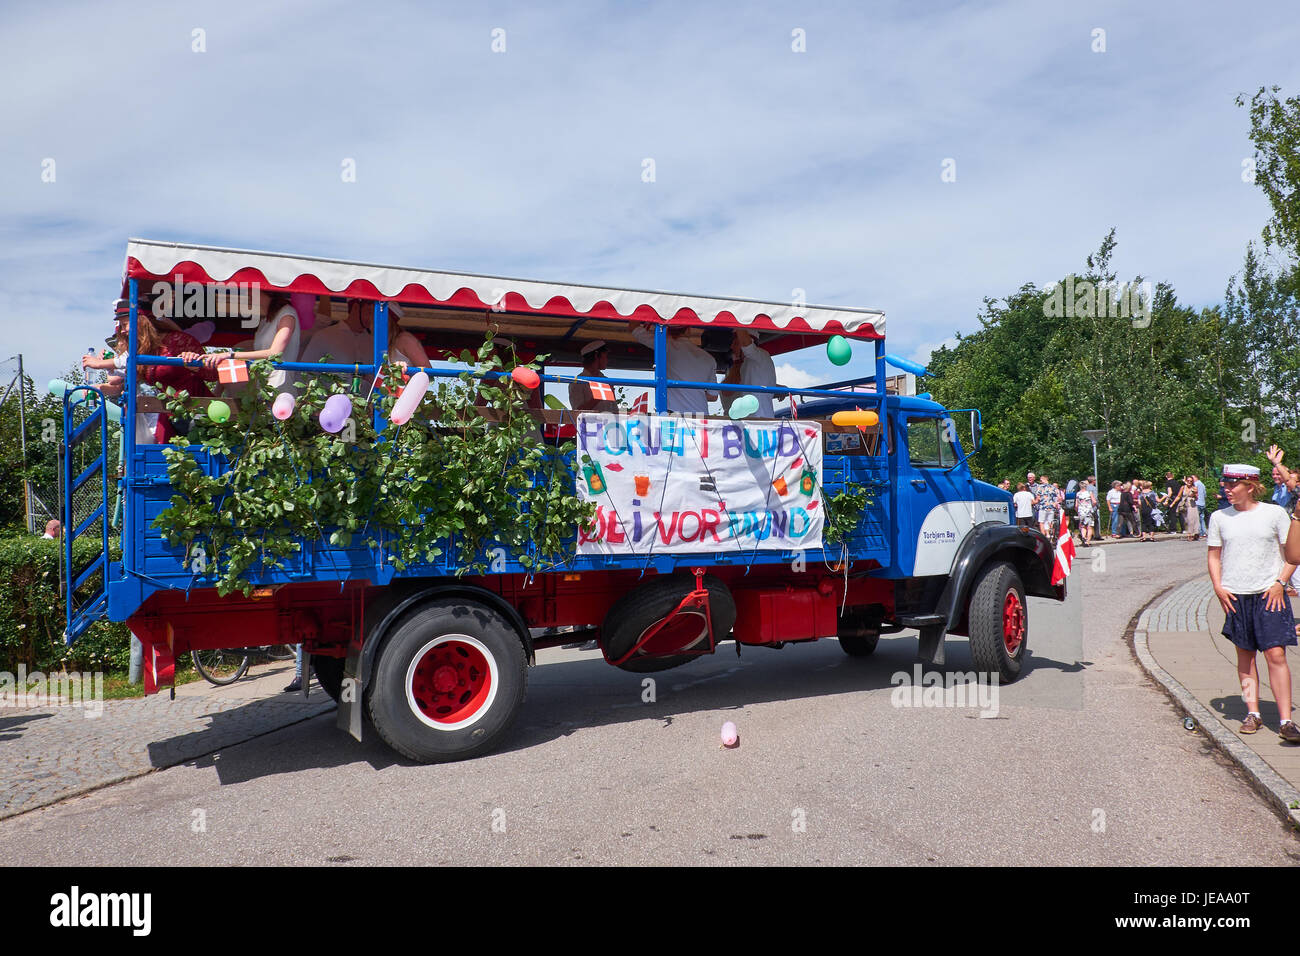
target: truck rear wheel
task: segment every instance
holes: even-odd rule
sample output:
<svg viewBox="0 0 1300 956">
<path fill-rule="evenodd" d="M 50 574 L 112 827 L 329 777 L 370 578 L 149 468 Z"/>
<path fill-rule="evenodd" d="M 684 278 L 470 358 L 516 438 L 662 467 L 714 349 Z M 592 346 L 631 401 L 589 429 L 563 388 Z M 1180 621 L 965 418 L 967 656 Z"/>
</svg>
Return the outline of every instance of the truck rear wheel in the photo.
<svg viewBox="0 0 1300 956">
<path fill-rule="evenodd" d="M 609 611 L 602 624 L 600 641 L 607 660 L 618 660 L 629 652 L 647 632 L 656 626 L 677 608 L 685 597 L 695 589 L 694 575 L 675 574 L 654 578 L 620 598 Z M 680 614 L 632 657 L 618 666 L 627 671 L 639 673 L 657 672 L 682 665 L 698 656 L 709 645 L 707 621 L 701 612 L 693 610 Z M 736 615 L 735 603 L 726 585 L 717 578 L 706 575 L 703 580 L 708 593 L 715 642 L 726 637 L 734 626 Z M 696 653 L 670 653 L 689 650 Z"/>
<path fill-rule="evenodd" d="M 1018 573 L 1011 564 L 1003 562 L 990 565 L 981 571 L 973 587 L 968 609 L 970 650 L 973 662 L 977 670 L 992 676 L 996 674 L 1002 683 L 1011 683 L 1020 676 L 1027 651 L 1028 618 L 1024 587 Z"/>
<path fill-rule="evenodd" d="M 476 602 L 451 599 L 424 604 L 399 621 L 378 651 L 374 675 L 367 689 L 367 709 L 377 733 L 398 753 L 421 762 L 444 762 L 476 756 L 494 745 L 510 725 L 525 696 L 527 662 L 521 638 L 498 612 Z"/>
</svg>

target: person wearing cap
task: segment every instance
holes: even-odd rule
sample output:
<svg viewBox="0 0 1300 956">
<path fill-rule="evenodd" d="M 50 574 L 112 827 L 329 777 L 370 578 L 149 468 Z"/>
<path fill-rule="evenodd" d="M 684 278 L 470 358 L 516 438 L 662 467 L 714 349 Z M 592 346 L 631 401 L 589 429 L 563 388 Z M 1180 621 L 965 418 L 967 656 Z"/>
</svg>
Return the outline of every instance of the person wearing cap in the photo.
<svg viewBox="0 0 1300 956">
<path fill-rule="evenodd" d="M 190 333 L 174 329 L 174 324 L 164 318 L 155 319 L 147 306 L 141 306 L 136 314 L 137 354 L 193 360 L 201 355 L 202 345 Z M 162 365 L 139 365 L 137 371 L 137 382 L 141 387 L 150 386 L 160 390 L 169 387 L 187 392 L 192 397 L 210 397 L 212 393 L 208 383 L 217 380 L 216 369 L 188 366 Z M 114 346 L 117 356 L 126 356 L 128 352 L 129 324 L 129 303 L 120 300 L 116 309 L 117 333 Z M 152 436 L 155 443 L 167 443 L 176 435 L 189 430 L 183 422 L 179 428 L 168 413 L 158 413 Z M 125 375 L 113 374 L 106 382 L 92 386 L 108 397 L 117 397 L 125 391 Z M 83 369 L 114 370 L 117 366 L 117 357 L 96 359 L 87 354 L 81 358 Z M 137 436 L 141 432 L 137 415 Z M 160 326 L 172 329 L 164 332 Z"/>
<path fill-rule="evenodd" d="M 777 386 L 774 362 L 770 354 L 757 343 L 751 333 L 745 329 L 736 329 L 731 344 L 733 360 L 732 367 L 723 382 L 764 387 Z M 752 393 L 758 402 L 758 409 L 752 417 L 762 419 L 774 419 L 773 393 L 756 392 Z M 725 411 L 729 411 L 735 399 L 746 393 L 737 391 L 723 392 L 721 400 Z"/>
<path fill-rule="evenodd" d="M 1222 634 L 1236 646 L 1239 676 L 1248 712 L 1239 732 L 1250 735 L 1264 726 L 1259 707 L 1256 653 L 1264 653 L 1270 684 L 1280 715 L 1279 737 L 1286 743 L 1300 743 L 1300 731 L 1291 718 L 1291 680 L 1285 647 L 1297 645 L 1295 621 L 1286 594 L 1286 584 L 1297 565 L 1288 562 L 1283 551 L 1291 524 L 1285 511 L 1273 503 L 1257 500 L 1262 491 L 1258 467 L 1231 463 L 1223 468 L 1224 488 L 1230 505 L 1210 515 L 1207 562 L 1210 579 L 1226 617 Z"/>
<path fill-rule="evenodd" d="M 371 325 L 374 304 L 358 299 L 348 300 L 346 319 L 316 330 L 302 351 L 301 361 L 307 363 L 326 362 L 332 364 L 355 365 L 369 365 L 373 360 L 373 331 Z M 404 316 L 400 304 L 393 302 L 388 305 L 389 316 L 387 339 L 389 360 L 404 367 L 427 368 L 430 363 L 427 353 L 413 333 L 401 329 L 400 324 Z M 369 390 L 370 376 L 363 376 L 362 387 Z"/>
<path fill-rule="evenodd" d="M 680 381 L 716 383 L 717 363 L 711 354 L 689 340 L 687 336 L 688 328 L 680 326 L 668 326 L 666 347 L 667 359 L 667 379 Z M 707 416 L 709 401 L 717 399 L 718 395 L 705 389 L 669 387 L 667 391 L 667 411 Z M 645 323 L 632 329 L 632 337 L 646 348 L 654 349 L 654 324 Z"/>
<path fill-rule="evenodd" d="M 594 398 L 590 383 L 575 381 L 569 385 L 569 403 L 572 410 L 576 412 L 585 411 L 615 413 L 618 407 L 616 401 Z M 598 339 L 586 344 L 580 351 L 580 355 L 584 362 L 580 375 L 586 378 L 604 378 L 603 371 L 608 365 L 608 344 L 603 340 Z"/>
</svg>

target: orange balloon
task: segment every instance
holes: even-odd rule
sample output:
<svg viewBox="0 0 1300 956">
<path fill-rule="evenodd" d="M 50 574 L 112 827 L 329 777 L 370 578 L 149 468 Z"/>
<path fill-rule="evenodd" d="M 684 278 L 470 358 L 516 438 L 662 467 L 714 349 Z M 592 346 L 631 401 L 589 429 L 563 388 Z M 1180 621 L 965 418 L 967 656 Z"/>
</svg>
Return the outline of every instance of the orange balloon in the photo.
<svg viewBox="0 0 1300 956">
<path fill-rule="evenodd" d="M 851 410 L 853 411 L 840 411 L 833 413 L 831 420 L 834 425 L 852 427 L 871 427 L 877 425 L 879 421 L 879 415 L 874 411 Z"/>
</svg>

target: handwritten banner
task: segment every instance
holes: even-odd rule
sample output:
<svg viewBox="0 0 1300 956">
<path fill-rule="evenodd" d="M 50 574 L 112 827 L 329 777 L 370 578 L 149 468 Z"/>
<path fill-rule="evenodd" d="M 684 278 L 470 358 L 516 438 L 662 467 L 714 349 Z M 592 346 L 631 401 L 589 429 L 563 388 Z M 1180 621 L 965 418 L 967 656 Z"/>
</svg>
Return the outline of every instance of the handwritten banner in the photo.
<svg viewBox="0 0 1300 956">
<path fill-rule="evenodd" d="M 578 418 L 578 494 L 598 507 L 594 520 L 578 534 L 578 554 L 714 553 L 727 551 L 817 549 L 822 548 L 822 439 L 820 422 L 751 422 L 673 416 L 582 413 Z"/>
</svg>

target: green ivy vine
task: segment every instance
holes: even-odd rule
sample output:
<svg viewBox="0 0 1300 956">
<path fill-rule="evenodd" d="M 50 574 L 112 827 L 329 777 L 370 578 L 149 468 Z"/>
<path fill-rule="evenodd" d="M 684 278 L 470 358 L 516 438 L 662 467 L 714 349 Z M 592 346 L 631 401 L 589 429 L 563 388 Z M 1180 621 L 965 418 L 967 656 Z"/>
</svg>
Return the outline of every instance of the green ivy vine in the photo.
<svg viewBox="0 0 1300 956">
<path fill-rule="evenodd" d="M 507 379 L 481 382 L 467 370 L 454 380 L 437 378 L 411 421 L 376 432 L 371 412 L 377 405 L 386 421 L 395 399 L 381 383 L 400 381 L 401 368 L 389 364 L 367 407 L 365 390 L 351 395 L 354 414 L 339 434 L 325 433 L 317 419 L 328 397 L 347 389 L 347 379 L 334 375 L 303 376 L 295 387 L 296 407 L 283 423 L 270 414 L 276 391 L 267 385 L 271 362 L 250 362 L 248 385 L 228 421 L 218 423 L 198 414 L 186 393 L 168 389 L 163 399 L 170 415 L 191 421 L 188 438 L 226 466 L 205 469 L 191 452 L 179 447 L 164 450 L 173 491 L 170 504 L 153 522 L 169 545 L 184 547 L 188 567 L 214 579 L 219 593 L 252 592 L 252 576 L 265 569 L 282 568 L 301 551 L 301 541 L 319 540 L 344 549 L 360 541 L 372 549 L 384 546 L 387 560 L 400 571 L 413 563 L 435 561 L 451 543 L 457 574 L 484 572 L 496 547 L 506 549 L 526 568 L 540 571 L 569 559 L 577 526 L 591 519 L 595 506 L 580 501 L 567 457 L 575 444 L 547 445 L 519 390 Z M 509 370 L 487 339 L 476 355 L 465 350 L 459 360 L 476 368 L 476 375 Z M 475 407 L 492 409 L 490 423 Z"/>
</svg>

